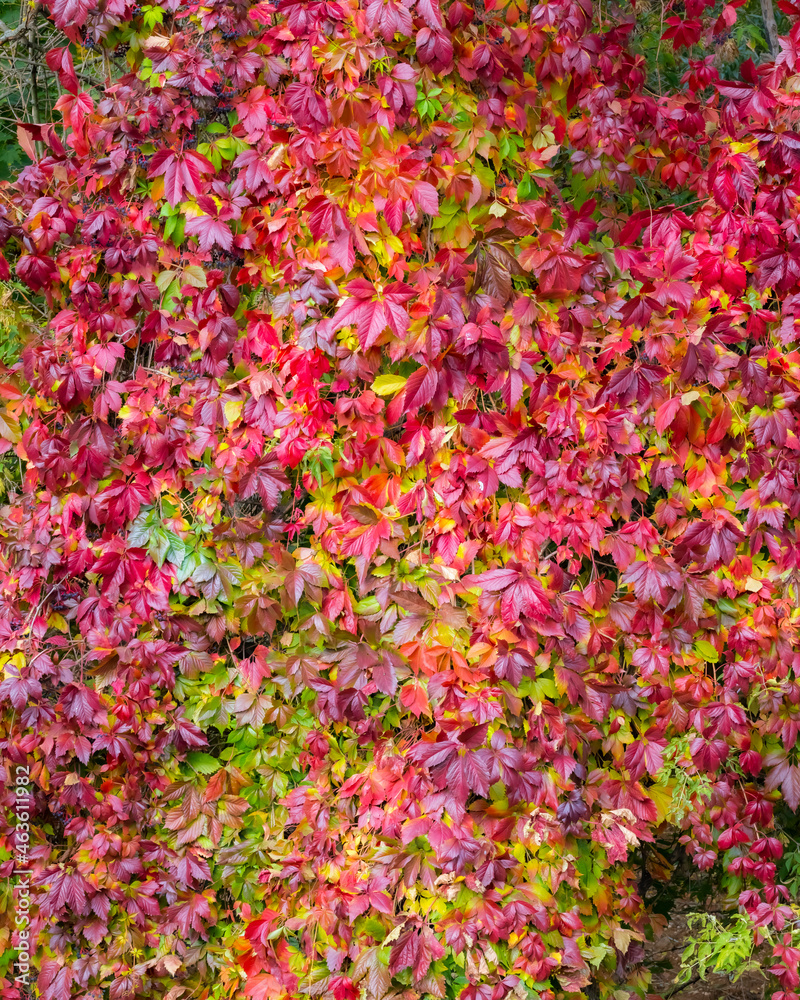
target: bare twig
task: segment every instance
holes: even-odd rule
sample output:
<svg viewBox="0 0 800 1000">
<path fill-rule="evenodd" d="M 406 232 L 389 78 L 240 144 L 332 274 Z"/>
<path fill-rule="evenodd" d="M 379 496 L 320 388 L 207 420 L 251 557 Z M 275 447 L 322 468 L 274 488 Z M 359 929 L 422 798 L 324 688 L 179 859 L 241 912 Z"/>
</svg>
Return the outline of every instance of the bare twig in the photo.
<svg viewBox="0 0 800 1000">
<path fill-rule="evenodd" d="M 697 974 L 684 984 L 678 985 L 663 993 L 664 1000 L 668 1000 L 673 996 L 681 992 L 691 986 L 700 981 L 701 977 Z"/>
<path fill-rule="evenodd" d="M 31 9 L 27 17 L 21 18 L 20 22 L 15 28 L 5 31 L 0 37 L 0 45 L 20 39 L 25 35 L 32 19 L 41 8 L 41 4 L 37 2 Z"/>
<path fill-rule="evenodd" d="M 35 58 L 37 54 L 36 41 L 36 33 L 32 24 L 28 31 L 28 50 L 29 56 L 32 62 L 30 74 L 31 78 L 33 114 L 33 124 L 39 124 L 42 122 L 42 112 L 38 74 L 39 68 Z"/>
<path fill-rule="evenodd" d="M 75 74 L 78 79 L 84 82 L 88 85 L 93 86 L 101 90 L 105 89 L 106 82 L 97 79 L 79 71 L 75 70 Z M 30 65 L 36 65 L 41 68 L 41 61 L 32 60 L 21 57 L 17 57 L 16 62 L 21 62 Z"/>
<path fill-rule="evenodd" d="M 19 22 L 21 23 L 14 28 L 8 30 L 1 35 L 0 36 L 0 45 L 17 40 L 24 36 L 27 30 L 27 24 L 24 22 Z"/>
</svg>

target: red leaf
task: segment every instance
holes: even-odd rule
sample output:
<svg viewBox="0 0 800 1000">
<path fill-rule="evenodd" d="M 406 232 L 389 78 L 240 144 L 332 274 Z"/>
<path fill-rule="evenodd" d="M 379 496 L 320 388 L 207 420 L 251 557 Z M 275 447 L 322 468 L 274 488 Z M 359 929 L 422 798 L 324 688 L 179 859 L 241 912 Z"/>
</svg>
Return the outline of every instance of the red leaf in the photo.
<svg viewBox="0 0 800 1000">
<path fill-rule="evenodd" d="M 379 691 L 385 694 L 394 695 L 398 686 L 396 669 L 394 660 L 399 659 L 396 654 L 390 651 L 384 651 L 380 661 L 372 667 L 372 677 Z"/>
<path fill-rule="evenodd" d="M 272 510 L 278 505 L 282 494 L 289 486 L 289 481 L 283 468 L 275 459 L 268 457 L 263 460 L 250 472 L 243 477 L 240 488 L 241 499 L 246 499 L 256 493 L 260 496 L 265 509 Z"/>
<path fill-rule="evenodd" d="M 406 383 L 404 401 L 408 410 L 413 412 L 428 404 L 433 397 L 437 387 L 439 378 L 435 370 L 422 367 L 411 374 Z"/>
<path fill-rule="evenodd" d="M 417 961 L 420 949 L 420 941 L 418 932 L 412 928 L 402 932 L 392 947 L 389 964 L 389 973 L 394 975 L 406 968 L 413 967 Z"/>
<path fill-rule="evenodd" d="M 49 68 L 58 75 L 60 85 L 73 94 L 78 94 L 78 81 L 74 70 L 72 58 L 69 48 L 55 48 L 48 51 L 45 56 L 45 60 Z"/>
<path fill-rule="evenodd" d="M 401 689 L 400 696 L 400 700 L 403 706 L 407 708 L 417 717 L 429 713 L 430 708 L 426 691 L 423 685 L 418 682 L 412 682 L 407 684 Z"/>
<path fill-rule="evenodd" d="M 69 1000 L 71 993 L 71 984 L 74 978 L 73 970 L 67 965 L 62 966 L 54 960 L 44 959 L 42 963 L 37 982 L 41 1000 Z"/>
<path fill-rule="evenodd" d="M 791 810 L 796 812 L 800 806 L 800 766 L 790 763 L 787 757 L 768 769 L 764 788 L 769 791 L 780 787 L 785 801 Z M 775 755 L 771 755 L 766 758 L 764 763 L 768 765 L 774 763 Z"/>
<path fill-rule="evenodd" d="M 148 171 L 148 177 L 164 176 L 165 195 L 170 205 L 174 206 L 182 202 L 185 193 L 197 197 L 203 193 L 203 184 L 202 179 L 204 174 L 213 174 L 215 169 L 212 163 L 205 157 L 194 151 L 175 151 L 168 149 L 163 149 L 156 152 L 151 159 Z"/>
<path fill-rule="evenodd" d="M 430 29 L 439 29 L 443 28 L 441 14 L 437 0 L 416 0 L 416 5 L 417 9 Z"/>
<path fill-rule="evenodd" d="M 221 246 L 226 252 L 230 252 L 233 247 L 233 234 L 229 226 L 219 220 L 206 215 L 189 217 L 185 224 L 185 235 L 197 237 L 200 250 L 207 252 L 215 246 Z"/>
<path fill-rule="evenodd" d="M 656 414 L 655 425 L 658 432 L 662 434 L 667 427 L 671 425 L 681 407 L 681 401 L 680 396 L 675 396 L 664 401 L 659 407 Z"/>
<path fill-rule="evenodd" d="M 97 3 L 93 0 L 49 0 L 48 6 L 52 13 L 56 26 L 65 32 L 71 37 L 75 29 L 82 27 L 86 22 L 89 11 L 96 9 Z"/>
<path fill-rule="evenodd" d="M 661 36 L 663 40 L 672 40 L 674 49 L 677 50 L 682 47 L 688 48 L 698 42 L 702 28 L 702 22 L 698 19 L 685 19 L 675 16 L 666 19 L 665 23 L 670 26 Z"/>
<path fill-rule="evenodd" d="M 286 90 L 284 96 L 292 116 L 298 125 L 307 127 L 315 131 L 319 131 L 329 123 L 329 112 L 324 98 L 317 94 L 311 85 L 296 82 L 289 85 Z"/>
<path fill-rule="evenodd" d="M 426 213 L 432 216 L 438 216 L 439 204 L 437 191 L 430 183 L 422 181 L 416 181 L 412 190 L 412 199 L 417 208 Z"/>
</svg>

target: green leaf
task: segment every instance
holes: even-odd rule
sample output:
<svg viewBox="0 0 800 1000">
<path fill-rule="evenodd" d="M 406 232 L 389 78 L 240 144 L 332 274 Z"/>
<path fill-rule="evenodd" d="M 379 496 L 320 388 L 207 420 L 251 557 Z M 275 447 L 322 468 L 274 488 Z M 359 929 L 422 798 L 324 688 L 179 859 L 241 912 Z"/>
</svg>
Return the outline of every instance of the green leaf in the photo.
<svg viewBox="0 0 800 1000">
<path fill-rule="evenodd" d="M 132 523 L 128 533 L 128 544 L 132 547 L 139 547 L 144 546 L 149 542 L 153 529 L 159 522 L 158 512 L 154 506 L 143 507 L 136 518 Z"/>
<path fill-rule="evenodd" d="M 178 536 L 170 532 L 168 536 L 170 543 L 164 559 L 179 568 L 182 564 L 187 552 L 187 547 L 184 541 Z"/>
<path fill-rule="evenodd" d="M 148 553 L 156 564 L 160 567 L 164 564 L 167 552 L 169 550 L 171 541 L 169 533 L 164 530 L 162 526 L 152 530 L 147 548 Z"/>
<path fill-rule="evenodd" d="M 373 594 L 356 603 L 355 610 L 359 615 L 374 615 L 380 613 L 381 608 L 377 599 Z"/>
<path fill-rule="evenodd" d="M 187 754 L 187 761 L 194 769 L 203 774 L 211 775 L 220 769 L 221 765 L 219 761 L 207 753 L 199 751 L 192 751 Z"/>
<path fill-rule="evenodd" d="M 526 173 L 520 182 L 517 189 L 517 197 L 519 201 L 527 201 L 536 199 L 540 194 L 538 186 L 534 182 L 530 173 Z"/>
<path fill-rule="evenodd" d="M 698 640 L 695 644 L 694 648 L 697 654 L 703 659 L 708 662 L 715 662 L 719 660 L 719 653 L 711 643 L 706 640 Z"/>
<path fill-rule="evenodd" d="M 172 241 L 176 245 L 180 245 L 183 241 L 185 220 L 183 216 L 176 215 L 169 218 L 165 224 L 164 231 L 165 239 Z"/>
<path fill-rule="evenodd" d="M 333 454 L 329 448 L 326 447 L 319 450 L 318 455 L 320 461 L 332 478 L 335 478 L 335 468 L 333 462 Z"/>
</svg>

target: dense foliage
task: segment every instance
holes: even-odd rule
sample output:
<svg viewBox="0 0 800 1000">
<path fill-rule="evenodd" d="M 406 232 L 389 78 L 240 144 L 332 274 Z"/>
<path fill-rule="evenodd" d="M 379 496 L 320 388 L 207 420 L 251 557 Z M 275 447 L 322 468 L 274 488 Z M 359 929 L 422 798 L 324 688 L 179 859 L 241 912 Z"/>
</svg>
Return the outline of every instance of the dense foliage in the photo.
<svg viewBox="0 0 800 1000">
<path fill-rule="evenodd" d="M 658 902 L 673 865 L 710 873 L 757 943 L 766 942 L 777 998 L 797 1000 L 800 915 L 784 850 L 800 799 L 800 534 L 800 240 L 800 6 L 781 0 L 779 49 L 770 55 L 759 3 L 694 1 L 636 8 L 569 0 L 526 5 L 513 0 L 307 0 L 132 3 L 128 0 L 45 0 L 42 12 L 64 36 L 45 56 L 62 89 L 56 124 L 20 124 L 19 140 L 30 161 L 3 200 L 1 265 L 23 349 L 0 383 L 4 494 L 0 518 L 1 733 L 7 810 L 0 823 L 0 875 L 9 879 L 21 853 L 31 859 L 38 995 L 47 1000 L 75 997 L 434 998 L 624 997 L 647 988 L 642 942 L 664 921 Z M 27 995 L 12 966 L 18 942 L 10 880 L 2 898 L 3 998 Z M 27 849 L 12 822 L 14 768 L 28 765 L 37 790 Z M 86 92 L 73 67 L 90 50 L 108 69 L 104 92 Z"/>
</svg>

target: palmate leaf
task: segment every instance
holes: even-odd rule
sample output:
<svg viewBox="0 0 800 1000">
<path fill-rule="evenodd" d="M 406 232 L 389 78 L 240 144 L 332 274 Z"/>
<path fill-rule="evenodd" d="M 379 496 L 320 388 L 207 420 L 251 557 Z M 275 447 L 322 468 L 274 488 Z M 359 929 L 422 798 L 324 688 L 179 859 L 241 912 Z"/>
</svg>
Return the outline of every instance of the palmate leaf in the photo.
<svg viewBox="0 0 800 1000">
<path fill-rule="evenodd" d="M 204 189 L 202 177 L 215 173 L 213 164 L 205 157 L 193 150 L 183 150 L 161 149 L 151 159 L 148 170 L 148 177 L 164 177 L 164 191 L 167 202 L 173 207 L 185 200 L 183 195 L 200 196 Z"/>
<path fill-rule="evenodd" d="M 229 252 L 233 246 L 233 234 L 229 226 L 220 220 L 206 215 L 201 215 L 187 219 L 183 230 L 187 236 L 193 236 L 197 238 L 200 251 L 210 251 L 215 245 Z"/>
<path fill-rule="evenodd" d="M 286 104 L 298 125 L 309 127 L 314 130 L 318 130 L 329 123 L 329 113 L 324 98 L 308 85 L 300 82 L 290 84 L 285 93 Z"/>
<path fill-rule="evenodd" d="M 511 294 L 511 275 L 523 276 L 525 272 L 516 257 L 501 243 L 489 242 L 480 245 L 475 253 L 476 263 L 474 282 L 475 287 L 483 287 L 489 295 L 501 302 L 506 302 Z"/>
<path fill-rule="evenodd" d="M 241 495 L 244 500 L 257 493 L 261 499 L 265 509 L 270 510 L 276 507 L 284 490 L 289 486 L 288 478 L 283 469 L 275 459 L 266 458 L 252 471 L 248 472 L 242 480 L 241 489 Z"/>
<path fill-rule="evenodd" d="M 53 0 L 50 8 L 56 26 L 68 33 L 73 29 L 82 27 L 86 22 L 89 12 L 97 7 L 94 0 Z"/>
</svg>

